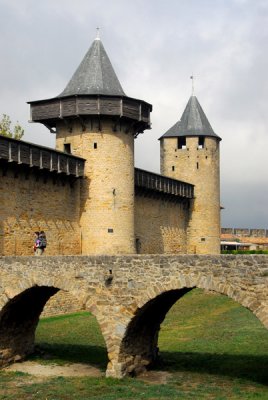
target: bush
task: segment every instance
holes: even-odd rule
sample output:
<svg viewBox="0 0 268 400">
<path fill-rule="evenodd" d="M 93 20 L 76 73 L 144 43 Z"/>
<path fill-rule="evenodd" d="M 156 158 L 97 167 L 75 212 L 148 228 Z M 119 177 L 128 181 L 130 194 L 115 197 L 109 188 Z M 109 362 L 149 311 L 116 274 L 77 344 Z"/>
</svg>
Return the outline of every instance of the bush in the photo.
<svg viewBox="0 0 268 400">
<path fill-rule="evenodd" d="M 18 122 L 16 124 L 13 129 L 12 131 L 11 126 L 11 121 L 9 116 L 5 114 L 3 114 L 2 117 L 2 119 L 0 119 L 0 135 L 7 137 L 13 138 L 19 140 L 23 137 L 24 133 L 24 129 L 20 126 Z"/>
</svg>

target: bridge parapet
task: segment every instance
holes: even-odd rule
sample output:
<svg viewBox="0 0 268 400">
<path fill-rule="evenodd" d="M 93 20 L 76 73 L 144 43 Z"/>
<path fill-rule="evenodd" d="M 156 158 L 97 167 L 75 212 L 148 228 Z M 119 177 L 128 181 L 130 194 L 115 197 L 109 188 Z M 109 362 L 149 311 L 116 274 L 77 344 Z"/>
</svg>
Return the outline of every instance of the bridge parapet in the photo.
<svg viewBox="0 0 268 400">
<path fill-rule="evenodd" d="M 97 318 L 106 343 L 109 359 L 106 376 L 120 377 L 125 375 L 138 373 L 154 361 L 157 355 L 157 339 L 160 326 L 169 308 L 188 291 L 195 287 L 214 291 L 226 295 L 251 310 L 268 329 L 268 257 L 264 255 L 221 255 L 217 256 L 197 255 L 134 255 L 132 256 L 68 256 L 46 257 L 0 257 L 0 366 L 23 358 L 33 350 L 35 329 L 41 312 L 47 300 L 59 290 L 67 291 L 80 300 L 89 311 Z"/>
</svg>

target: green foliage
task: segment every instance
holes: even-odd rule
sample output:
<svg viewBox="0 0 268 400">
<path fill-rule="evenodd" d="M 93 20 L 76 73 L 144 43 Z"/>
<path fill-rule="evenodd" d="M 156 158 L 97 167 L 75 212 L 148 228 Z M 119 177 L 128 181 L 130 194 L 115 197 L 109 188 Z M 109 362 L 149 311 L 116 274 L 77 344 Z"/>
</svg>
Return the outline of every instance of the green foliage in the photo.
<svg viewBox="0 0 268 400">
<path fill-rule="evenodd" d="M 13 138 L 19 140 L 23 137 L 24 133 L 24 129 L 20 126 L 18 122 L 17 122 L 12 131 L 11 125 L 11 121 L 10 118 L 7 114 L 3 114 L 2 117 L 2 119 L 0 121 L 0 135 L 7 137 Z"/>
<path fill-rule="evenodd" d="M 268 254 L 268 250 L 222 250 L 221 253 L 224 254 Z"/>
</svg>

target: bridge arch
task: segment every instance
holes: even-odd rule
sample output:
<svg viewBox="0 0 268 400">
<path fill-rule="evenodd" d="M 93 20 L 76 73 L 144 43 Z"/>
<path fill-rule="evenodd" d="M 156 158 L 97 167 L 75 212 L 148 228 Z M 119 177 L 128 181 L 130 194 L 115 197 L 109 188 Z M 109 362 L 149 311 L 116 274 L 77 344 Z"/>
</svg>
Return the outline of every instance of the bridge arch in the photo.
<svg viewBox="0 0 268 400">
<path fill-rule="evenodd" d="M 23 277 L 9 274 L 9 282 L 12 281 L 12 286 L 6 286 L 5 291 L 0 298 L 0 367 L 3 367 L 13 362 L 21 361 L 34 351 L 35 333 L 39 318 L 47 301 L 55 294 L 61 290 L 68 292 L 74 297 L 80 300 L 82 298 L 87 311 L 91 312 L 96 319 L 100 327 L 105 342 L 110 335 L 103 328 L 103 321 L 100 316 L 104 313 L 97 304 L 95 296 L 95 291 L 90 292 L 81 290 L 81 284 L 54 277 L 32 279 L 28 276 Z"/>
<path fill-rule="evenodd" d="M 138 305 L 140 309 L 147 301 L 149 301 L 167 291 L 181 289 L 190 289 L 197 288 L 212 291 L 227 296 L 252 312 L 268 330 L 267 301 L 267 294 L 263 292 L 263 297 L 259 296 L 257 297 L 254 291 L 242 277 L 236 280 L 228 279 L 228 276 L 219 269 L 212 273 L 208 272 L 204 275 L 197 270 L 196 272 L 190 271 L 186 273 L 178 272 L 173 280 L 169 280 L 167 284 L 154 285 L 145 289 L 144 293 L 141 294 Z M 267 291 L 267 286 L 264 280 L 259 277 L 253 279 L 256 281 Z"/>
<path fill-rule="evenodd" d="M 121 376 L 130 375 L 136 375 L 144 371 L 158 360 L 159 351 L 158 346 L 158 336 L 161 324 L 164 320 L 168 312 L 175 303 L 188 292 L 195 288 L 208 290 L 228 297 L 250 310 L 263 324 L 268 330 L 267 317 L 267 304 L 256 298 L 251 292 L 247 292 L 242 289 L 240 285 L 235 285 L 226 281 L 219 276 L 214 276 L 210 274 L 204 275 L 196 274 L 192 273 L 183 275 L 180 272 L 179 277 L 166 285 L 162 284 L 152 286 L 146 289 L 143 294 L 139 297 L 138 306 L 133 316 L 126 325 L 126 329 L 120 345 L 118 356 L 118 364 L 121 369 Z"/>
<path fill-rule="evenodd" d="M 0 322 L 15 297 L 35 287 L 51 288 L 68 291 L 82 303 L 96 317 L 106 344 L 109 360 L 106 376 L 120 377 L 128 373 L 135 373 L 142 364 L 146 365 L 157 355 L 157 328 L 173 300 L 195 287 L 213 291 L 227 296 L 251 310 L 268 329 L 268 257 L 260 255 L 239 256 L 227 255 L 120 255 L 110 256 L 93 256 L 0 257 Z M 134 347 L 135 340 L 139 340 L 138 322 L 146 319 L 149 314 L 148 309 L 157 309 L 158 295 L 162 309 L 162 316 L 154 320 L 155 329 L 144 332 L 150 345 L 151 356 L 143 359 L 141 355 L 130 350 Z M 6 361 L 5 351 L 12 354 L 12 342 L 2 349 L 0 344 L 0 365 Z M 147 355 L 148 351 L 143 349 L 141 353 Z"/>
<path fill-rule="evenodd" d="M 59 289 L 53 287 L 39 286 L 34 286 L 23 291 L 9 300 L 2 309 L 0 315 L 0 356 L 1 364 L 5 365 L 13 361 L 18 361 L 22 359 L 33 351 L 35 332 L 39 318 L 45 304 L 51 296 L 58 292 Z"/>
</svg>

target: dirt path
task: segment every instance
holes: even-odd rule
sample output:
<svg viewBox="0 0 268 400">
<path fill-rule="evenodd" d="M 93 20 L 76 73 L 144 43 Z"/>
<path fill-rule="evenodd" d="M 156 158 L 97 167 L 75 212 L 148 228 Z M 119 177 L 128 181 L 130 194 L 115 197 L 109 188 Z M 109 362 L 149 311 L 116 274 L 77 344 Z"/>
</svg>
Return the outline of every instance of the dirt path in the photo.
<svg viewBox="0 0 268 400">
<path fill-rule="evenodd" d="M 54 364 L 45 365 L 37 362 L 31 361 L 24 361 L 26 362 L 12 364 L 4 369 L 5 371 L 22 372 L 37 376 L 48 377 L 56 376 L 73 377 L 82 376 L 101 377 L 105 374 L 98 369 L 92 366 L 86 364 L 76 363 L 64 365 L 62 366 Z"/>
<path fill-rule="evenodd" d="M 85 376 L 90 377 L 104 377 L 105 373 L 100 371 L 98 368 L 88 365 L 89 364 L 75 363 L 62 365 L 52 364 L 41 364 L 37 362 L 33 361 L 24 361 L 26 362 L 16 363 L 11 365 L 3 369 L 4 371 L 21 372 L 26 373 L 35 377 L 42 381 L 47 378 L 56 376 L 71 377 L 81 377 Z M 147 371 L 141 375 L 137 378 L 143 381 L 150 384 L 166 384 L 169 379 L 171 375 L 169 372 L 161 371 Z"/>
</svg>

